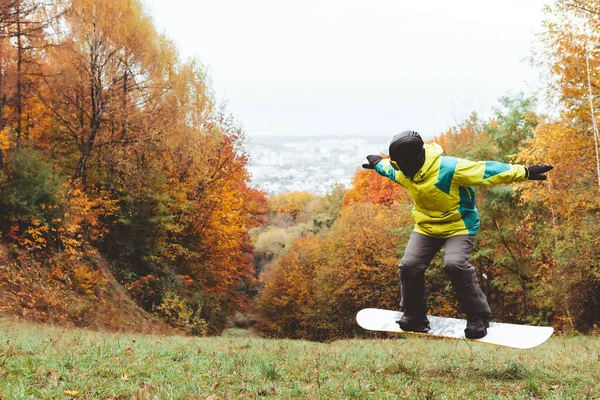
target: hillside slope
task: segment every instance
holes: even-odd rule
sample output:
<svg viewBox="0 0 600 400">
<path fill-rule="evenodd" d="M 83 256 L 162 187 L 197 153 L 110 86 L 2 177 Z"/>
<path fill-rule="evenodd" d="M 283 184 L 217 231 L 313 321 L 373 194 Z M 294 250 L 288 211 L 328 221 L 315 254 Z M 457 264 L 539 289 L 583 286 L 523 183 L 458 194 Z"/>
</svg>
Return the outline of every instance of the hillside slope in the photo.
<svg viewBox="0 0 600 400">
<path fill-rule="evenodd" d="M 177 332 L 162 321 L 141 309 L 128 295 L 123 286 L 118 283 L 111 273 L 108 262 L 90 249 L 82 259 L 74 262 L 61 252 L 43 257 L 39 255 L 34 256 L 26 251 L 0 244 L 0 314 L 17 316 L 26 320 L 68 326 L 84 327 L 99 330 L 164 334 Z"/>
</svg>

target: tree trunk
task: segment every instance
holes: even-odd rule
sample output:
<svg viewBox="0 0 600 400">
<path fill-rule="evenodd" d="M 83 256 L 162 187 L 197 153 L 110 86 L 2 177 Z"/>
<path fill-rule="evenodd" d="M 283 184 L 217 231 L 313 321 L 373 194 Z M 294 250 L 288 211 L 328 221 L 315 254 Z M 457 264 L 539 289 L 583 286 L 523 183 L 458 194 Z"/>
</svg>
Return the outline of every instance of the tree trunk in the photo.
<svg viewBox="0 0 600 400">
<path fill-rule="evenodd" d="M 521 282 L 523 293 L 523 318 L 526 318 L 528 315 L 528 308 L 527 293 L 527 289 L 526 284 L 527 286 L 526 280 L 522 278 Z"/>
<path fill-rule="evenodd" d="M 16 10 L 17 40 L 17 72 L 16 105 L 17 116 L 16 135 L 16 144 L 17 148 L 21 148 L 22 120 L 22 61 L 23 53 L 22 55 L 23 48 L 21 26 L 21 9 L 19 4 Z"/>
<path fill-rule="evenodd" d="M 590 109 L 592 122 L 594 143 L 594 148 L 596 159 L 596 171 L 599 188 L 600 186 L 600 153 L 599 149 L 600 137 L 600 133 L 596 122 L 595 111 L 593 100 L 594 99 L 592 90 L 592 86 L 590 72 L 589 54 L 588 47 L 588 42 L 586 38 L 585 52 L 586 54 L 586 69 L 588 90 L 589 102 Z M 587 32 L 587 26 L 586 29 Z"/>
<path fill-rule="evenodd" d="M 128 73 L 129 72 L 125 71 L 123 77 L 123 91 L 122 96 L 123 94 L 122 105 L 122 115 L 121 140 L 127 140 L 128 130 L 127 106 L 128 81 Z"/>
<path fill-rule="evenodd" d="M 4 54 L 2 53 L 3 49 L 4 33 L 2 28 L 2 32 L 0 32 L 2 42 L 0 42 L 0 133 L 4 128 L 4 114 L 3 114 L 5 102 L 6 97 L 4 93 L 4 76 L 5 72 L 4 67 Z M 0 168 L 2 168 L 4 164 L 4 156 L 3 151 L 1 147 L 2 143 L 0 143 Z"/>
<path fill-rule="evenodd" d="M 81 146 L 81 154 L 75 174 L 73 176 L 73 180 L 81 179 L 85 187 L 87 178 L 86 180 L 87 163 L 94 147 L 95 140 L 100 129 L 103 111 L 102 89 L 103 91 L 102 76 L 101 47 L 101 40 L 96 23 L 96 2 L 94 2 L 93 17 L 93 33 L 90 39 L 89 48 L 90 52 L 89 57 L 90 97 L 91 105 L 89 127 L 89 132 L 87 137 L 83 142 Z"/>
<path fill-rule="evenodd" d="M 0 131 L 4 130 L 4 116 L 3 111 L 5 102 L 4 85 L 4 77 L 3 58 L 3 54 L 0 53 Z M 2 48 L 0 43 L 0 51 L 1 53 Z"/>
<path fill-rule="evenodd" d="M 77 167 L 72 179 L 73 181 L 81 179 L 85 187 L 86 183 L 86 174 L 87 162 L 89 158 L 91 152 L 85 145 L 82 154 L 79 159 Z"/>
</svg>

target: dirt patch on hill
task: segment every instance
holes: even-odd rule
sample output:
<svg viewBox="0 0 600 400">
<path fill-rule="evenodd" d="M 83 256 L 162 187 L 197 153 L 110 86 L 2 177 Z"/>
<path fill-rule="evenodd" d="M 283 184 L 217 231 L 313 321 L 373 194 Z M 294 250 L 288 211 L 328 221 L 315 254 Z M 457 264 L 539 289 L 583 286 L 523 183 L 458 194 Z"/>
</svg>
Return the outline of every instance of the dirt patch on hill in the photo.
<svg viewBox="0 0 600 400">
<path fill-rule="evenodd" d="M 92 250 L 75 260 L 61 253 L 40 255 L 31 253 L 17 248 L 0 244 L 0 313 L 19 317 L 29 321 L 102 330 L 156 334 L 180 334 L 176 330 L 168 326 L 164 322 L 140 308 L 129 296 L 123 286 L 119 284 L 111 273 L 108 262 Z"/>
</svg>

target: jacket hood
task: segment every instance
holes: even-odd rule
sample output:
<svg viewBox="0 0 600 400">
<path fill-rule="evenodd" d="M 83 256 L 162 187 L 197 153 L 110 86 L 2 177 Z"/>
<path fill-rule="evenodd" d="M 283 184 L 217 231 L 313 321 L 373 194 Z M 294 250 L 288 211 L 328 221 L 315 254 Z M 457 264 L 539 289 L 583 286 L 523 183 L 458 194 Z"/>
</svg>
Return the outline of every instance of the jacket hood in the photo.
<svg viewBox="0 0 600 400">
<path fill-rule="evenodd" d="M 425 157 L 425 161 L 423 165 L 419 171 L 415 175 L 412 180 L 415 182 L 420 182 L 424 180 L 427 174 L 437 159 L 441 157 L 443 153 L 443 149 L 439 144 L 435 143 L 424 143 Z"/>
</svg>

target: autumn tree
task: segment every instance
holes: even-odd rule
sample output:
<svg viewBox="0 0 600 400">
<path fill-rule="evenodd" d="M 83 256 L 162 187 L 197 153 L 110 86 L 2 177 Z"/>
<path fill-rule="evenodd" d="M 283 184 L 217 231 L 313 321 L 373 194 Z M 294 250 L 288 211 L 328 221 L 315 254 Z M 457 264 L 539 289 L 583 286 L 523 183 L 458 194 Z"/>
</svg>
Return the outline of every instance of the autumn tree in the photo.
<svg viewBox="0 0 600 400">
<path fill-rule="evenodd" d="M 543 46 L 534 56 L 534 62 L 543 67 L 549 74 L 548 85 L 546 90 L 550 103 L 558 105 L 562 119 L 569 122 L 578 135 L 582 136 L 589 143 L 583 159 L 591 158 L 595 160 L 591 166 L 593 174 L 583 174 L 595 178 L 595 185 L 600 187 L 600 173 L 599 142 L 596 110 L 598 110 L 598 88 L 600 57 L 598 46 L 600 42 L 600 24 L 598 20 L 600 8 L 596 2 L 585 0 L 558 0 L 553 7 L 546 8 L 546 17 L 543 24 L 544 30 L 539 36 Z"/>
<path fill-rule="evenodd" d="M 344 198 L 343 203 L 344 207 L 355 202 L 371 202 L 377 204 L 390 205 L 396 202 L 408 204 L 410 200 L 404 191 L 398 189 L 398 185 L 389 179 L 383 177 L 369 170 L 358 169 L 355 174 L 352 181 L 352 186 L 347 192 Z"/>
<path fill-rule="evenodd" d="M 222 107 L 215 106 L 204 67 L 194 60 L 182 63 L 172 42 L 158 33 L 139 0 L 66 0 L 52 3 L 52 11 L 61 10 L 55 19 L 43 26 L 42 51 L 33 52 L 39 62 L 39 84 L 28 86 L 27 97 L 28 132 L 34 132 L 24 148 L 11 153 L 0 174 L 0 226 L 3 238 L 28 248 L 68 256 L 73 266 L 98 250 L 112 263 L 112 271 L 133 297 L 149 311 L 156 311 L 174 325 L 188 332 L 202 334 L 219 332 L 233 313 L 248 306 L 251 293 L 256 288 L 251 241 L 248 230 L 264 222 L 268 212 L 264 193 L 249 186 L 244 133 Z M 10 45 L 19 40 L 3 41 L 2 75 L 6 98 L 11 99 L 17 88 L 16 71 L 18 51 Z M 4 129 L 0 134 L 0 149 L 5 150 L 16 145 Z M 16 120 L 18 109 L 5 106 L 3 122 Z M 14 0 L 0 12 L 12 11 L 15 5 L 42 3 Z"/>
<path fill-rule="evenodd" d="M 39 111 L 38 106 L 38 100 L 35 95 L 40 82 L 40 77 L 43 73 L 44 57 L 45 51 L 54 44 L 51 33 L 53 24 L 57 23 L 62 13 L 62 6 L 58 3 L 41 0 L 6 0 L 0 4 L 1 11 L 0 39 L 2 43 L 0 57 L 2 61 L 0 84 L 1 101 L 0 109 L 7 105 L 12 109 L 10 121 L 6 121 L 0 116 L 2 128 L 6 122 L 10 123 L 11 128 L 14 132 L 14 142 L 17 148 L 22 146 L 24 140 L 30 139 L 31 129 L 35 126 Z"/>
<path fill-rule="evenodd" d="M 80 155 L 71 167 L 73 179 L 82 179 L 86 184 L 89 163 L 97 152 L 106 149 L 106 154 L 121 146 L 154 139 L 164 131 L 166 125 L 175 114 L 174 103 L 163 101 L 165 96 L 169 92 L 167 79 L 176 61 L 173 45 L 157 35 L 149 17 L 142 13 L 142 5 L 137 1 L 123 1 L 72 0 L 65 12 L 60 33 L 61 45 L 48 51 L 49 66 L 45 76 L 45 85 L 39 90 L 39 95 L 58 122 L 61 128 L 54 140 L 64 143 Z"/>
<path fill-rule="evenodd" d="M 399 260 L 396 250 L 400 236 L 406 241 L 412 226 L 409 207 L 404 203 L 373 204 L 369 199 L 342 201 L 341 192 L 331 192 L 326 202 L 315 207 L 315 217 L 328 210 L 335 216 L 331 228 L 315 231 L 316 237 L 309 234 L 296 240 L 289 249 L 266 266 L 261 278 L 264 287 L 257 302 L 259 329 L 268 334 L 324 340 L 331 337 L 348 336 L 358 333 L 353 319 L 358 308 L 372 306 L 396 307 L 399 301 L 398 271 L 397 266 Z M 375 198 L 385 198 L 388 188 L 380 186 L 361 188 L 355 186 L 346 193 L 346 197 L 358 198 L 351 191 L 368 192 Z"/>
<path fill-rule="evenodd" d="M 413 224 L 409 212 L 403 204 L 398 203 L 389 206 L 365 203 L 353 203 L 342 209 L 340 217 L 327 237 L 326 247 L 328 251 L 327 263 L 316 271 L 314 285 L 314 300 L 306 305 L 307 313 L 312 321 L 311 336 L 320 339 L 329 337 L 350 336 L 360 332 L 355 323 L 356 312 L 362 308 L 375 307 L 394 309 L 399 308 L 400 292 L 398 273 L 398 266 L 400 259 L 397 248 L 406 244 Z"/>
<path fill-rule="evenodd" d="M 309 337 L 309 330 L 314 328 L 316 322 L 309 319 L 307 312 L 307 304 L 314 300 L 314 293 L 313 283 L 315 276 L 315 271 L 323 265 L 326 261 L 324 254 L 325 249 L 321 240 L 316 237 L 306 237 L 298 240 L 290 250 L 267 267 L 261 276 L 263 287 L 256 306 L 259 320 L 258 329 L 264 333 L 272 336 L 295 337 Z"/>
<path fill-rule="evenodd" d="M 344 198 L 346 194 L 346 187 L 342 184 L 336 184 L 332 189 L 317 202 L 311 210 L 310 221 L 313 227 L 316 232 L 322 232 L 326 230 L 331 229 L 336 220 L 339 218 L 343 203 Z"/>
<path fill-rule="evenodd" d="M 596 2 L 584 0 L 559 0 L 551 7 L 547 7 L 543 31 L 540 35 L 541 48 L 534 56 L 534 62 L 543 67 L 548 76 L 547 92 L 549 100 L 559 110 L 558 114 L 543 121 L 536 130 L 536 134 L 521 150 L 519 158 L 525 162 L 539 162 L 542 158 L 555 165 L 555 172 L 550 175 L 549 189 L 531 185 L 524 190 L 524 198 L 541 203 L 550 217 L 550 222 L 540 226 L 536 249 L 540 257 L 544 273 L 543 278 L 547 282 L 545 295 L 554 299 L 553 307 L 557 317 L 568 320 L 567 326 L 574 329 L 587 330 L 600 320 L 598 299 L 600 295 L 600 284 L 597 253 L 590 249 L 598 246 L 594 232 L 599 224 L 598 213 L 600 206 L 600 169 L 597 118 L 596 111 L 600 105 L 598 95 L 600 58 L 598 51 L 600 40 L 599 8 Z"/>
<path fill-rule="evenodd" d="M 318 203 L 318 196 L 312 193 L 295 191 L 297 192 L 283 193 L 269 198 L 269 205 L 271 212 L 270 218 L 273 224 L 277 225 L 284 228 L 290 226 L 300 223 L 307 223 L 313 207 Z"/>
</svg>

